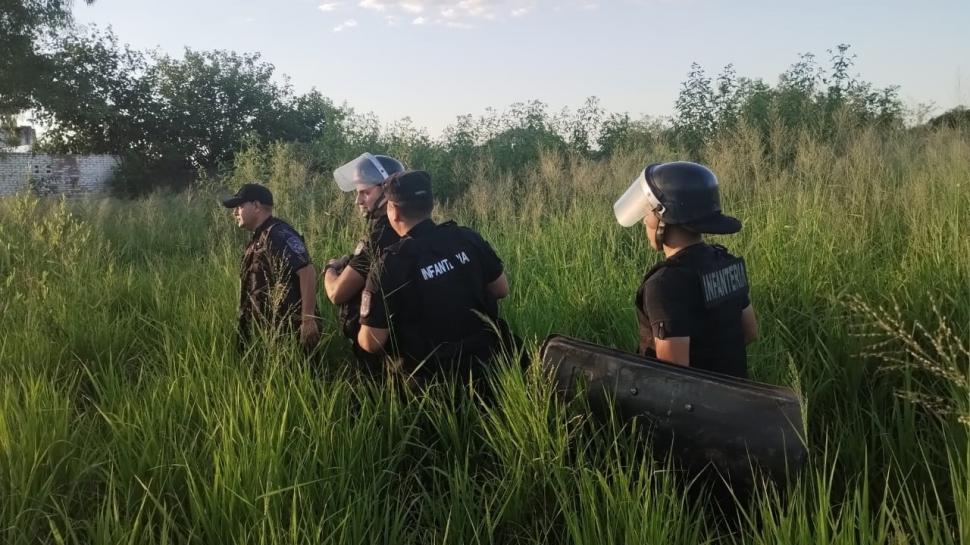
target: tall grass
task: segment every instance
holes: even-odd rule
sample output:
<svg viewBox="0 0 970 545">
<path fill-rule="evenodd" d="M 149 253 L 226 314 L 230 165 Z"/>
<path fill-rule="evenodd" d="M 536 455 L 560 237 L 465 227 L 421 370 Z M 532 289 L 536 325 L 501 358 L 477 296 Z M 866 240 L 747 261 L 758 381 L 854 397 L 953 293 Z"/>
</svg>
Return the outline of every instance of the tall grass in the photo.
<svg viewBox="0 0 970 545">
<path fill-rule="evenodd" d="M 745 221 L 740 235 L 716 239 L 746 258 L 763 335 L 748 357 L 754 378 L 797 388 L 805 400 L 810 458 L 805 470 L 787 491 L 766 487 L 728 508 L 648 456 L 630 429 L 590 422 L 579 404 L 559 405 L 542 373 L 498 372 L 496 401 L 484 405 L 443 385 L 420 397 L 360 382 L 349 372 L 350 352 L 337 333 L 334 309 L 322 303 L 325 325 L 320 370 L 310 371 L 292 346 L 238 355 L 233 348 L 238 259 L 244 239 L 209 189 L 126 202 L 104 199 L 69 203 L 19 196 L 0 203 L 0 543 L 970 543 L 970 392 L 966 389 L 970 356 L 970 138 L 958 132 L 885 135 L 860 131 L 834 145 L 794 134 L 775 144 L 791 146 L 784 164 L 771 160 L 758 133 L 743 130 L 711 147 L 707 160 L 722 181 L 725 209 Z M 648 250 L 641 230 L 616 227 L 609 206 L 647 161 L 677 159 L 677 150 L 660 148 L 649 157 L 632 153 L 600 162 L 546 155 L 533 171 L 515 179 L 487 169 L 468 180 L 464 197 L 440 204 L 436 217 L 456 219 L 480 230 L 504 258 L 513 290 L 502 311 L 532 350 L 547 333 L 560 332 L 632 351 L 637 338 L 632 298 L 644 270 L 660 257 Z M 347 252 L 362 229 L 348 199 L 280 149 L 265 157 L 249 157 L 231 180 L 263 175 L 278 193 L 279 212 L 304 233 L 316 262 Z"/>
</svg>

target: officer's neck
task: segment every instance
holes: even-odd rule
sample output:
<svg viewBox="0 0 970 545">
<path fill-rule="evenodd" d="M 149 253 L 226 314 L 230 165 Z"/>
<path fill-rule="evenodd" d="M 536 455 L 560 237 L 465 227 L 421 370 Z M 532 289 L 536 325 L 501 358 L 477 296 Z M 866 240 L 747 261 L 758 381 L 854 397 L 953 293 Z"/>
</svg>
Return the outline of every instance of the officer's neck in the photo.
<svg viewBox="0 0 970 545">
<path fill-rule="evenodd" d="M 254 222 L 255 226 L 252 230 L 253 233 L 260 231 L 272 217 L 272 214 L 268 212 L 264 212 L 256 217 Z"/>
<path fill-rule="evenodd" d="M 403 237 L 410 233 L 414 227 L 430 219 L 429 217 L 422 217 L 424 218 L 410 219 L 405 219 L 401 218 L 398 222 L 392 222 L 392 226 L 399 236 Z"/>
<path fill-rule="evenodd" d="M 699 235 L 684 236 L 682 233 L 669 233 L 673 236 L 667 236 L 663 246 L 663 250 L 665 258 L 669 258 L 687 248 L 695 245 L 703 243 L 703 238 Z"/>
</svg>

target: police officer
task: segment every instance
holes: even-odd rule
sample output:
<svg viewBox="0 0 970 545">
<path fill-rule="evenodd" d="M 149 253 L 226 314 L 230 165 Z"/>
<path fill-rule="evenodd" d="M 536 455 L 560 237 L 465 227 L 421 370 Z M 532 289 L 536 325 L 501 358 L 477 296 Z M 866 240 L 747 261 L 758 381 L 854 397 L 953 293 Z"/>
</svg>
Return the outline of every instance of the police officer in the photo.
<svg viewBox="0 0 970 545">
<path fill-rule="evenodd" d="M 433 377 L 480 378 L 485 365 L 502 343 L 495 330 L 498 322 L 498 300 L 507 296 L 509 287 L 502 262 L 488 243 L 474 231 L 451 222 L 437 224 L 430 218 L 434 203 L 430 175 L 422 170 L 391 175 L 385 187 L 389 225 L 401 236 L 401 240 L 387 249 L 379 266 L 371 270 L 362 298 L 359 343 L 364 350 L 376 354 L 387 352 L 399 358 L 404 373 L 420 382 Z"/>
<path fill-rule="evenodd" d="M 238 333 L 241 349 L 249 343 L 254 327 L 270 327 L 277 331 L 299 332 L 299 341 L 304 348 L 312 349 L 319 340 L 316 307 L 316 274 L 303 239 L 289 224 L 273 216 L 273 196 L 269 189 L 259 183 L 246 183 L 234 195 L 222 201 L 224 207 L 233 209 L 238 226 L 253 232 L 242 259 Z"/>
<path fill-rule="evenodd" d="M 357 245 L 351 255 L 329 260 L 323 271 L 323 281 L 326 293 L 331 302 L 340 307 L 340 319 L 342 332 L 352 343 L 354 353 L 365 371 L 378 374 L 382 359 L 361 349 L 357 341 L 357 335 L 360 329 L 360 307 L 361 295 L 373 262 L 385 249 L 398 241 L 400 237 L 390 226 L 386 213 L 385 182 L 390 175 L 404 171 L 404 167 L 400 161 L 388 156 L 366 153 L 335 170 L 334 179 L 340 189 L 345 192 L 355 191 L 358 210 L 368 223 L 368 234 Z"/>
<path fill-rule="evenodd" d="M 746 345 L 757 338 L 758 326 L 749 297 L 748 281 L 743 260 L 730 254 L 723 246 L 704 243 L 702 233 L 731 234 L 741 231 L 741 223 L 735 218 L 722 214 L 717 179 L 712 171 L 701 165 L 689 162 L 673 162 L 648 165 L 613 207 L 618 223 L 627 228 L 642 219 L 652 249 L 664 252 L 665 259 L 646 273 L 635 299 L 639 323 L 640 353 L 673 363 L 746 378 Z"/>
</svg>

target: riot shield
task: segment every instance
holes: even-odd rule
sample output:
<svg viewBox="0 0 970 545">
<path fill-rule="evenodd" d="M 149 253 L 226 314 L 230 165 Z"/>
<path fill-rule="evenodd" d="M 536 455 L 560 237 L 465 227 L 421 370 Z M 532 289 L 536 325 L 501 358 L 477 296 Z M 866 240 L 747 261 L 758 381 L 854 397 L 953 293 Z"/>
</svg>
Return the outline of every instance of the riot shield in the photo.
<svg viewBox="0 0 970 545">
<path fill-rule="evenodd" d="M 802 466 L 806 455 L 799 398 L 792 390 L 701 370 L 683 367 L 556 335 L 544 341 L 541 351 L 543 369 L 553 375 L 558 393 L 570 399 L 584 391 L 593 414 L 602 417 L 612 413 L 624 419 L 639 419 L 640 428 L 648 430 L 655 449 L 673 456 L 674 461 L 687 468 L 698 469 L 711 466 L 733 482 L 753 482 L 756 475 L 765 475 L 777 482 L 783 482 Z"/>
</svg>

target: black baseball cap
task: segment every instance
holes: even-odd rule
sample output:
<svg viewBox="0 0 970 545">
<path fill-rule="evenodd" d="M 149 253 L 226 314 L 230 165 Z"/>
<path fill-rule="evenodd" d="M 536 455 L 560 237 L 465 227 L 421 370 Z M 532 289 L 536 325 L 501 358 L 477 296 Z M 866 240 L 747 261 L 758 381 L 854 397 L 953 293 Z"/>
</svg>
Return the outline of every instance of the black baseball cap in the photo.
<svg viewBox="0 0 970 545">
<path fill-rule="evenodd" d="M 273 197 L 271 191 L 263 185 L 258 183 L 246 183 L 231 197 L 223 200 L 222 203 L 226 208 L 234 208 L 246 202 L 257 202 L 271 206 L 273 205 Z"/>
<path fill-rule="evenodd" d="M 396 203 L 412 203 L 433 202 L 433 196 L 431 178 L 430 173 L 423 171 L 407 171 L 393 174 L 389 176 L 385 184 L 385 194 L 388 201 Z"/>
</svg>

